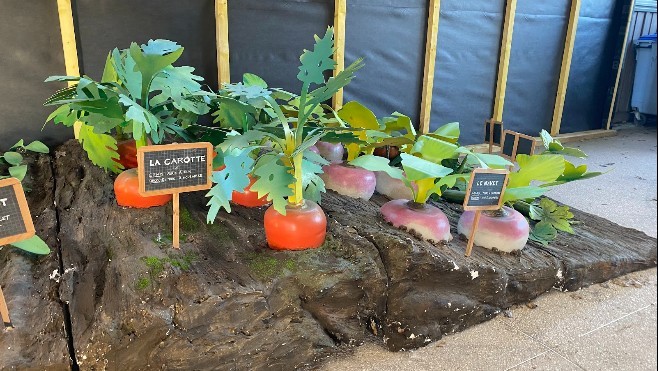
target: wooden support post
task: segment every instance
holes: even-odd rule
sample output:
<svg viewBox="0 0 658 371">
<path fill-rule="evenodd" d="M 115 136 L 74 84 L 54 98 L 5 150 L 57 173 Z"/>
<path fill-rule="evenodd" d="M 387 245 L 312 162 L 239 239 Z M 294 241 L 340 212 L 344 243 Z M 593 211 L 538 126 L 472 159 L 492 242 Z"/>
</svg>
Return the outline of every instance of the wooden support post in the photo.
<svg viewBox="0 0 658 371">
<path fill-rule="evenodd" d="M 474 220 L 472 225 L 472 229 L 469 238 L 465 253 L 465 256 L 468 257 L 471 255 L 472 248 L 474 243 L 474 238 L 479 222 L 481 215 L 482 210 L 477 210 L 475 213 Z"/>
<path fill-rule="evenodd" d="M 11 322 L 10 320 L 8 308 L 1 288 L 0 286 L 0 317 L 1 317 L 5 327 L 12 327 Z"/>
<path fill-rule="evenodd" d="M 581 0 L 572 0 L 569 20 L 567 28 L 560 74 L 559 79 L 550 133 L 554 136 L 559 134 L 568 84 L 571 63 L 577 28 L 581 4 Z"/>
<path fill-rule="evenodd" d="M 180 248 L 179 221 L 180 217 L 180 212 L 179 193 L 173 193 L 173 213 L 172 211 L 173 219 L 172 223 L 173 227 L 172 239 L 173 241 L 173 246 L 176 250 Z"/>
<path fill-rule="evenodd" d="M 72 4 L 72 0 L 57 0 L 58 13 L 59 17 L 61 35 L 66 74 L 69 76 L 80 76 L 79 64 L 76 40 L 75 31 L 75 27 L 73 19 Z M 76 139 L 78 138 L 80 129 L 82 123 L 78 121 L 74 125 L 74 134 Z M 77 82 L 69 81 L 68 83 L 69 87 Z"/>
<path fill-rule="evenodd" d="M 498 67 L 496 90 L 494 105 L 493 120 L 501 122 L 503 121 L 503 112 L 505 100 L 506 87 L 509 63 L 511 52 L 514 23 L 517 0 L 507 0 L 505 14 Z"/>
<path fill-rule="evenodd" d="M 218 77 L 218 84 L 221 89 L 222 84 L 230 82 L 229 44 L 228 25 L 228 9 L 227 0 L 215 0 L 216 41 Z"/>
<path fill-rule="evenodd" d="M 634 6 L 635 4 L 635 0 L 630 0 L 630 5 L 628 17 L 626 24 L 624 35 L 624 42 L 622 47 L 621 54 L 618 67 L 614 85 L 613 92 L 608 115 L 606 122 L 605 129 L 608 130 L 610 129 L 613 114 L 614 110 L 616 97 L 617 93 L 622 70 L 623 64 L 627 49 L 627 43 L 629 29 L 633 13 Z"/>
<path fill-rule="evenodd" d="M 345 29 L 347 8 L 346 5 L 346 0 L 335 0 L 334 25 L 334 43 L 335 47 L 334 58 L 336 62 L 336 66 L 334 70 L 334 77 L 340 72 L 344 70 L 345 64 Z M 334 94 L 332 103 L 334 109 L 337 110 L 341 108 L 343 104 L 343 90 L 342 88 Z"/>
<path fill-rule="evenodd" d="M 421 108 L 420 113 L 419 132 L 422 134 L 429 132 L 434 79 L 439 20 L 440 8 L 440 0 L 430 0 L 427 30 L 425 56 Z"/>
</svg>

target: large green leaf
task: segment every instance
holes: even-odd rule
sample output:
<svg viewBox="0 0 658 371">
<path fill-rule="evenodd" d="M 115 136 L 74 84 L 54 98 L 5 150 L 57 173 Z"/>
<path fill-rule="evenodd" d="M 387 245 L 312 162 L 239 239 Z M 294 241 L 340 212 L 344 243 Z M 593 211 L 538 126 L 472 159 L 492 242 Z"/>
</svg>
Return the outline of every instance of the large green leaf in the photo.
<svg viewBox="0 0 658 371">
<path fill-rule="evenodd" d="M 393 167 L 389 165 L 389 160 L 385 158 L 379 156 L 369 155 L 362 155 L 351 161 L 348 164 L 365 169 L 371 171 L 382 171 L 386 173 L 391 177 L 395 179 L 403 180 L 405 177 L 403 171 L 397 167 Z"/>
<path fill-rule="evenodd" d="M 565 160 L 565 169 L 563 174 L 554 182 L 548 183 L 542 186 L 552 186 L 578 180 L 582 180 L 592 178 L 603 174 L 600 172 L 587 172 L 587 165 L 584 164 L 577 166 L 570 162 Z"/>
<path fill-rule="evenodd" d="M 127 109 L 125 116 L 126 121 L 132 121 L 133 127 L 133 138 L 138 141 L 142 139 L 142 133 L 145 132 L 151 134 L 151 138 L 155 144 L 159 144 L 161 139 L 158 135 L 158 131 L 160 124 L 159 119 L 150 112 L 127 96 L 121 96 L 120 101 Z"/>
<path fill-rule="evenodd" d="M 307 150 L 304 155 L 305 157 L 302 162 L 302 173 L 303 195 L 304 198 L 315 202 L 320 203 L 321 199 L 321 193 L 326 192 L 325 183 L 318 175 L 323 173 L 322 166 L 319 164 L 309 160 L 306 157 L 308 153 L 314 153 Z"/>
<path fill-rule="evenodd" d="M 306 105 L 312 107 L 321 104 L 329 99 L 342 88 L 348 84 L 354 77 L 355 72 L 362 68 L 364 66 L 363 59 L 359 58 L 342 71 L 341 71 L 334 77 L 330 77 L 324 85 L 309 93 L 309 99 Z"/>
<path fill-rule="evenodd" d="M 245 131 L 251 127 L 256 121 L 257 110 L 251 105 L 242 102 L 236 99 L 227 97 L 220 97 L 218 110 L 212 114 L 216 116 L 215 123 L 219 122 L 221 127 Z"/>
<path fill-rule="evenodd" d="M 22 181 L 26 175 L 28 170 L 27 165 L 15 165 L 17 166 L 12 166 L 8 168 L 8 173 L 9 171 L 10 176 Z"/>
<path fill-rule="evenodd" d="M 28 239 L 12 243 L 11 245 L 28 252 L 36 254 L 45 255 L 49 254 L 50 250 L 48 246 L 39 236 L 36 235 Z"/>
<path fill-rule="evenodd" d="M 213 172 L 212 178 L 214 185 L 205 196 L 210 198 L 207 204 L 210 208 L 207 215 L 207 223 L 213 223 L 220 209 L 223 208 L 229 212 L 231 211 L 230 201 L 234 191 L 242 192 L 250 183 L 249 174 L 255 161 L 249 155 L 249 150 L 242 151 L 232 151 L 226 155 L 224 152 L 219 151 L 217 157 L 223 158 L 223 163 L 226 167 L 222 170 Z"/>
<path fill-rule="evenodd" d="M 466 154 L 467 156 L 465 160 L 467 164 L 472 165 L 478 166 L 483 168 L 504 169 L 508 167 L 513 165 L 510 161 L 498 155 L 483 153 L 477 153 L 470 150 L 464 147 L 460 147 L 457 151 L 460 153 Z"/>
<path fill-rule="evenodd" d="M 249 73 L 245 73 L 244 75 L 243 73 L 243 84 L 249 86 L 259 86 L 266 89 L 268 86 L 266 82 L 261 78 L 258 76 L 254 74 Z"/>
<path fill-rule="evenodd" d="M 117 143 L 116 139 L 109 135 L 105 134 L 95 134 L 92 127 L 83 123 L 80 128 L 78 140 L 82 143 L 83 148 L 86 152 L 91 162 L 107 171 L 108 170 L 118 174 L 123 169 L 122 165 L 118 163 L 119 155 L 117 152 Z"/>
<path fill-rule="evenodd" d="M 534 181 L 545 183 L 554 181 L 565 171 L 565 161 L 563 157 L 559 155 L 531 155 L 519 154 L 516 158 L 519 168 L 519 170 L 510 174 L 508 187 L 519 187 L 528 186 Z"/>
<path fill-rule="evenodd" d="M 251 190 L 258 192 L 259 198 L 267 195 L 267 200 L 273 202 L 273 208 L 284 216 L 286 213 L 287 197 L 293 195 L 293 191 L 290 187 L 295 181 L 295 177 L 291 174 L 292 168 L 284 165 L 282 161 L 283 155 L 274 153 L 270 153 L 262 156 L 258 161 L 253 174 L 259 179 L 251 186 Z"/>
<path fill-rule="evenodd" d="M 540 134 L 543 144 L 545 148 L 544 154 L 556 154 L 580 158 L 585 158 L 588 156 L 581 150 L 576 148 L 568 147 L 563 146 L 559 141 L 551 136 L 546 130 L 542 130 Z"/>
<path fill-rule="evenodd" d="M 325 82 L 324 71 L 333 70 L 336 64 L 332 58 L 334 53 L 333 42 L 333 27 L 328 27 L 326 31 L 325 36 L 321 38 L 315 35 L 315 43 L 312 51 L 305 50 L 300 57 L 301 64 L 299 68 L 300 71 L 296 77 L 305 84 L 321 84 Z"/>
<path fill-rule="evenodd" d="M 350 101 L 345 104 L 337 113 L 339 117 L 351 127 L 354 128 L 375 130 L 379 129 L 379 124 L 376 116 L 372 111 L 357 101 Z"/>
<path fill-rule="evenodd" d="M 459 147 L 455 144 L 439 139 L 431 137 L 427 135 L 421 135 L 417 140 L 412 150 L 415 153 L 419 154 L 424 159 L 432 162 L 436 164 L 441 164 L 442 161 L 446 159 L 454 158 L 458 155 L 457 150 Z"/>
<path fill-rule="evenodd" d="M 455 185 L 458 180 L 467 181 L 470 179 L 471 175 L 470 173 L 466 173 L 462 174 L 450 174 L 443 177 L 438 180 L 434 186 L 430 191 L 429 194 L 438 194 L 440 197 L 445 189 L 449 189 L 455 186 Z"/>
<path fill-rule="evenodd" d="M 408 181 L 414 181 L 431 178 L 440 178 L 453 172 L 453 169 L 448 168 L 430 161 L 411 155 L 405 153 L 401 153 L 402 162 L 401 163 Z"/>
<path fill-rule="evenodd" d="M 141 99 L 141 93 L 143 77 L 141 72 L 137 68 L 135 60 L 132 57 L 127 51 L 120 51 L 115 48 L 112 52 L 112 57 L 111 62 L 117 75 L 117 80 L 126 88 L 133 99 Z"/>
<path fill-rule="evenodd" d="M 460 135 L 460 129 L 459 122 L 453 122 L 451 123 L 445 124 L 440 127 L 436 130 L 428 135 L 452 143 L 457 143 L 459 139 Z"/>
<path fill-rule="evenodd" d="M 129 54 L 135 62 L 136 66 L 135 70 L 140 72 L 142 76 L 141 97 L 143 100 L 148 94 L 150 85 L 154 77 L 177 60 L 183 52 L 184 48 L 172 41 L 164 40 L 149 40 L 147 44 L 140 47 L 137 43 L 131 43 Z"/>
<path fill-rule="evenodd" d="M 42 153 L 46 154 L 50 152 L 49 148 L 43 143 L 41 141 L 35 140 L 29 144 L 24 147 L 25 149 L 33 152 Z"/>
<path fill-rule="evenodd" d="M 506 203 L 515 201 L 519 200 L 534 199 L 543 195 L 547 190 L 546 188 L 532 186 L 510 187 L 508 186 L 505 190 L 503 197 L 503 202 Z"/>
<path fill-rule="evenodd" d="M 23 160 L 23 156 L 17 152 L 9 151 L 4 153 L 3 157 L 5 161 L 9 164 L 14 166 L 19 165 L 21 164 Z"/>
</svg>

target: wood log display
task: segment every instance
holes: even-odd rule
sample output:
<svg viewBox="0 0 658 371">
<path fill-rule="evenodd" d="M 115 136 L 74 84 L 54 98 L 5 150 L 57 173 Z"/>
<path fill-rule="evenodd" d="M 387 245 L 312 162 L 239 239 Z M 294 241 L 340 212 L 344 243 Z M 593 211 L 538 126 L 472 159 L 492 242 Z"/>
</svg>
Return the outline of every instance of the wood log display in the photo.
<svg viewBox="0 0 658 371">
<path fill-rule="evenodd" d="M 267 249 L 262 224 L 264 209 L 234 206 L 231 214 L 221 212 L 214 224 L 207 226 L 204 191 L 181 195 L 181 250 L 171 250 L 171 207 L 141 210 L 120 208 L 113 197 L 111 176 L 91 164 L 78 144 L 72 140 L 54 151 L 52 179 L 47 156 L 41 159 L 29 198 L 38 233 L 46 237 L 54 252 L 39 261 L 8 247 L 1 250 L 0 280 L 12 310 L 13 333 L 0 336 L 0 347 L 11 347 L 12 357 L 0 354 L 0 369 L 17 365 L 43 367 L 67 363 L 65 345 L 70 341 L 76 361 L 82 369 L 147 369 L 165 366 L 169 369 L 287 369 L 314 365 L 346 347 L 369 341 L 383 343 L 392 351 L 413 349 L 492 318 L 514 304 L 527 302 L 554 288 L 571 291 L 633 271 L 656 266 L 656 240 L 636 230 L 624 228 L 596 216 L 574 210 L 576 235 L 563 235 L 548 248 L 530 243 L 518 255 L 500 254 L 476 246 L 470 258 L 463 257 L 466 241 L 458 237 L 446 245 L 433 245 L 386 224 L 379 214 L 379 206 L 389 200 L 377 195 L 371 202 L 327 193 L 321 203 L 328 220 L 327 241 L 321 248 L 296 252 L 283 252 Z M 446 214 L 455 233 L 461 205 L 436 203 Z M 48 276 L 57 269 L 58 282 Z M 64 332 L 65 324 L 70 327 L 70 337 Z"/>
</svg>

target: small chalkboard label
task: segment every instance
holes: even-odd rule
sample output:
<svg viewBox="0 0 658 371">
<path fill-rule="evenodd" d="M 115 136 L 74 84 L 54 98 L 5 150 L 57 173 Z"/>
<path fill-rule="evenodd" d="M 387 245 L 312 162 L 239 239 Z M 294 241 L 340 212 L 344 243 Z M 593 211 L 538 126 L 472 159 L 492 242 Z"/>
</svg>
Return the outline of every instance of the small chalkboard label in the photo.
<svg viewBox="0 0 658 371">
<path fill-rule="evenodd" d="M 35 235 L 35 230 L 32 219 L 22 186 L 19 180 L 14 178 L 0 180 L 0 246 L 24 240 L 30 238 Z"/>
<path fill-rule="evenodd" d="M 503 124 L 504 123 L 491 119 L 485 121 L 485 143 L 492 145 L 500 146 L 502 144 Z"/>
<path fill-rule="evenodd" d="M 503 134 L 503 141 L 501 153 L 509 158 L 510 160 L 515 161 L 517 154 L 521 154 L 532 155 L 534 152 L 536 143 L 534 138 L 524 134 L 509 130 L 505 130 Z"/>
<path fill-rule="evenodd" d="M 138 156 L 139 192 L 144 196 L 166 194 L 172 194 L 207 189 L 211 188 L 212 160 L 213 147 L 211 143 L 205 142 L 194 143 L 163 145 L 146 146 L 138 148 Z"/>
<path fill-rule="evenodd" d="M 465 210 L 496 210 L 502 208 L 502 198 L 509 174 L 509 170 L 491 169 L 483 169 L 479 168 L 473 170 L 468 186 L 463 206 Z"/>
</svg>

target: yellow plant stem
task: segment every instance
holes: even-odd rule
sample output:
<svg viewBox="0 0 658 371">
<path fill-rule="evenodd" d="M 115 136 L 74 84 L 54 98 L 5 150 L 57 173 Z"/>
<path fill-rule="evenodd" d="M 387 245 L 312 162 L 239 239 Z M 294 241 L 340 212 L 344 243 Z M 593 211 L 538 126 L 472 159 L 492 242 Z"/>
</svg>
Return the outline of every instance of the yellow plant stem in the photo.
<svg viewBox="0 0 658 371">
<path fill-rule="evenodd" d="M 294 156 L 292 160 L 293 172 L 294 177 L 296 182 L 290 186 L 293 190 L 293 195 L 289 197 L 289 203 L 296 206 L 300 205 L 304 202 L 303 195 L 303 173 L 302 168 L 303 154 L 300 153 Z"/>
<path fill-rule="evenodd" d="M 417 203 L 425 203 L 429 197 L 429 192 L 434 186 L 434 178 L 427 178 L 425 179 L 421 179 L 416 181 L 418 188 L 417 192 L 416 192 L 414 201 Z"/>
</svg>

